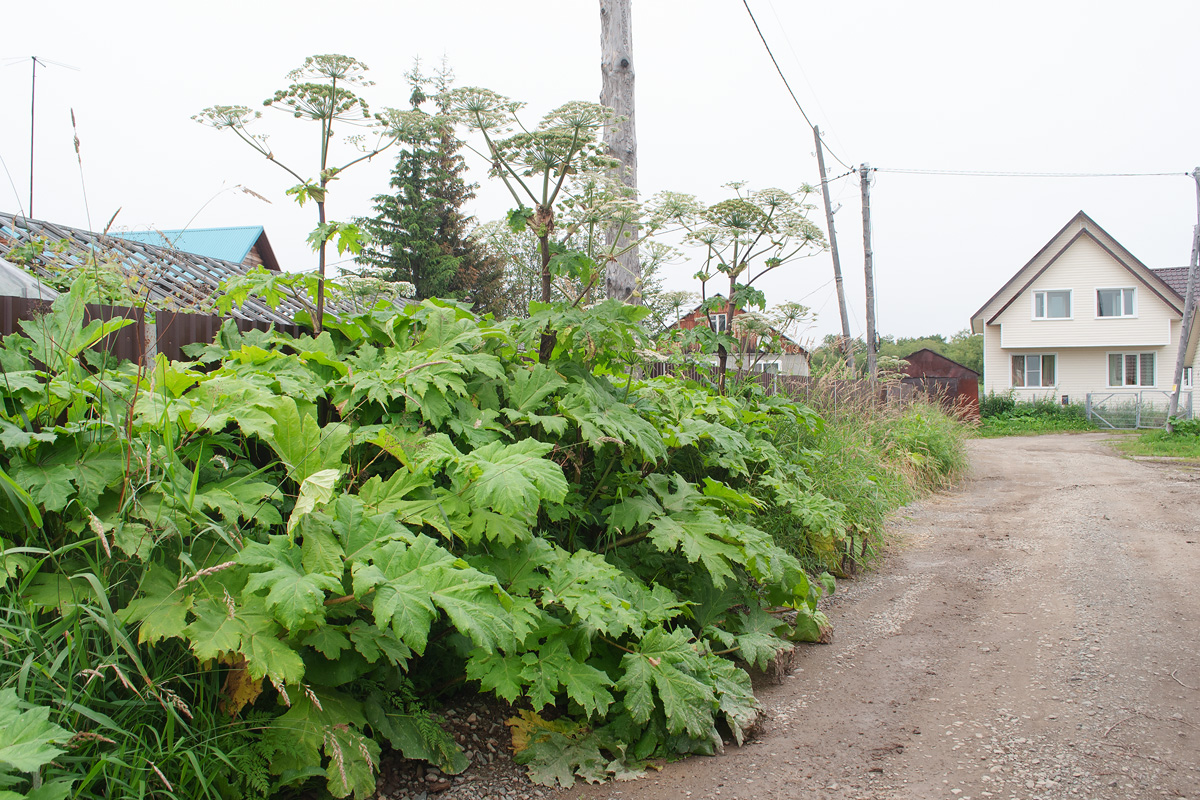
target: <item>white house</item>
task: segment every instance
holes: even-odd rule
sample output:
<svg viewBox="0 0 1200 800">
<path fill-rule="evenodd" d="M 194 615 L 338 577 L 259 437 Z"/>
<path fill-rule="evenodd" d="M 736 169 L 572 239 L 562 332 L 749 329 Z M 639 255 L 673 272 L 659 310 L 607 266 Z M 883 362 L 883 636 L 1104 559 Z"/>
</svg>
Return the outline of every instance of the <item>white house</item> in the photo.
<svg viewBox="0 0 1200 800">
<path fill-rule="evenodd" d="M 971 317 L 972 331 L 984 335 L 984 392 L 1013 392 L 1019 401 L 1050 397 L 1083 403 L 1088 393 L 1171 391 L 1182 321 L 1187 268 L 1151 270 L 1081 211 Z M 1192 368 L 1195 364 L 1198 325 L 1193 324 L 1185 361 L 1184 388 L 1190 388 Z"/>
</svg>

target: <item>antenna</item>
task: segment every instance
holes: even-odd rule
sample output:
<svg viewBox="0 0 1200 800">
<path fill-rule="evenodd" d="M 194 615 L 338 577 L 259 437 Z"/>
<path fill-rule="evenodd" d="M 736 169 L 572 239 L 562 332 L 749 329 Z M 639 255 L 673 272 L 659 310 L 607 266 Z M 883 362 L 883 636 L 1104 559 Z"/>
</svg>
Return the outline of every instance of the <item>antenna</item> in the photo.
<svg viewBox="0 0 1200 800">
<path fill-rule="evenodd" d="M 35 152 L 36 89 L 36 74 L 39 63 L 44 66 L 52 65 L 69 69 L 75 71 L 81 71 L 76 67 L 48 59 L 30 55 L 31 67 L 31 101 L 30 124 L 30 156 L 28 217 L 33 218 L 33 211 Z M 24 58 L 12 59 L 6 66 L 10 66 L 16 63 L 23 62 Z"/>
</svg>

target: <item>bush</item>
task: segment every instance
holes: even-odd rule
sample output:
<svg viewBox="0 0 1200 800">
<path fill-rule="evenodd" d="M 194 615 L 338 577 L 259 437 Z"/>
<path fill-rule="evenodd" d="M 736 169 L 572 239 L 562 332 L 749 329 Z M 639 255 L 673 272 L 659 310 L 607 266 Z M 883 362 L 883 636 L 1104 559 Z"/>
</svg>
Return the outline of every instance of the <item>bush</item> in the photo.
<svg viewBox="0 0 1200 800">
<path fill-rule="evenodd" d="M 810 409 L 780 398 L 732 398 L 671 378 L 640 380 L 624 367 L 645 336 L 637 323 L 646 310 L 608 300 L 588 310 L 538 305 L 529 319 L 493 323 L 455 305 L 431 301 L 329 322 L 318 338 L 223 327 L 213 344 L 190 347 L 194 362 L 157 361 L 146 369 L 85 358 L 87 350 L 127 321 L 83 323 L 83 284 L 75 285 L 45 318 L 0 342 L 0 532 L 0 621 L 5 642 L 0 689 L 18 689 L 26 702 L 53 707 L 53 722 L 78 737 L 79 746 L 55 761 L 54 780 L 75 781 L 76 798 L 124 796 L 265 797 L 319 780 L 334 797 L 370 795 L 383 747 L 458 773 L 467 763 L 430 708 L 451 687 L 464 685 L 523 706 L 524 759 L 536 780 L 567 783 L 638 769 L 651 756 L 716 751 L 727 734 L 739 741 L 758 714 L 745 664 L 764 666 L 792 641 L 815 641 L 826 622 L 816 603 L 832 580 L 811 574 L 759 526 L 762 509 L 820 566 L 828 546 L 857 525 L 855 505 L 825 496 L 843 453 L 809 454 L 809 443 L 821 441 L 822 419 Z M 863 445 L 864 472 L 851 478 L 865 495 L 894 480 L 873 441 Z M 535 359 L 546 329 L 558 332 L 547 364 Z M 896 451 L 925 438 L 909 433 Z"/>
<path fill-rule="evenodd" d="M 998 394 L 990 393 L 980 402 L 981 418 L 978 432 L 980 436 L 989 437 L 1013 435 L 1029 435 L 1045 433 L 1093 430 L 1097 427 L 1087 419 L 1086 407 L 1082 403 L 1061 404 L 1050 398 L 1016 401 L 1011 394 Z"/>
</svg>

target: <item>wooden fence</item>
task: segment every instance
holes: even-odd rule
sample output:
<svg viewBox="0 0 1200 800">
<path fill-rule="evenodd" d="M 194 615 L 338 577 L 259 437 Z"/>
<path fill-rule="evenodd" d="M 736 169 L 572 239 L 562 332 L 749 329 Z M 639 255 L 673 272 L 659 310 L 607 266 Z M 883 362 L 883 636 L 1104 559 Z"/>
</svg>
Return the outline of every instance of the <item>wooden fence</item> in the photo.
<svg viewBox="0 0 1200 800">
<path fill-rule="evenodd" d="M 96 345 L 96 349 L 110 353 L 117 358 L 140 364 L 151 362 L 157 353 L 161 353 L 171 360 L 184 360 L 183 347 L 193 343 L 211 343 L 227 318 L 215 315 L 182 313 L 170 311 L 143 312 L 142 308 L 93 304 L 86 304 L 85 309 L 85 324 L 94 320 L 131 319 L 134 323 L 107 337 Z M 50 310 L 50 301 L 19 297 L 0 297 L 0 336 L 21 331 L 21 320 L 34 320 Z M 295 336 L 303 330 L 300 326 L 233 318 L 240 331 L 273 329 Z M 147 324 L 147 318 L 153 318 L 153 324 Z"/>
</svg>

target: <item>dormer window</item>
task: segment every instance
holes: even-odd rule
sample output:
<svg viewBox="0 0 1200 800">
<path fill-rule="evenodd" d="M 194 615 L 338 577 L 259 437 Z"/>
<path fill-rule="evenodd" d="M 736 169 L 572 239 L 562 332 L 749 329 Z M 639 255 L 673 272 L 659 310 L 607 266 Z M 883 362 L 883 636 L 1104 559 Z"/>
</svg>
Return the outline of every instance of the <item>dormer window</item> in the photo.
<svg viewBox="0 0 1200 800">
<path fill-rule="evenodd" d="M 1072 319 L 1072 293 L 1070 289 L 1063 290 L 1046 290 L 1033 292 L 1033 319 Z"/>
<path fill-rule="evenodd" d="M 1097 290 L 1097 317 L 1131 317 L 1136 315 L 1135 288 L 1106 288 Z"/>
</svg>

